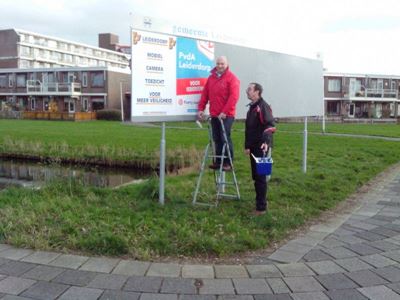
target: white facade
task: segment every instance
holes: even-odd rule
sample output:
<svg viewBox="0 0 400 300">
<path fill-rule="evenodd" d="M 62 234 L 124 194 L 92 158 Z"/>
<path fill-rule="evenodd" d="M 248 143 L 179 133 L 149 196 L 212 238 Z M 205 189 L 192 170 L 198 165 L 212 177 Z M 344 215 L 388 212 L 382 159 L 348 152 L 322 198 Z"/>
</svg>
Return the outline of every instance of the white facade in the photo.
<svg viewBox="0 0 400 300">
<path fill-rule="evenodd" d="M 97 47 L 87 45 L 34 33 L 17 29 L 15 30 L 19 37 L 19 42 L 17 42 L 18 62 L 18 68 L 45 68 L 68 67 L 110 67 L 116 69 L 129 70 L 129 55 Z"/>
</svg>

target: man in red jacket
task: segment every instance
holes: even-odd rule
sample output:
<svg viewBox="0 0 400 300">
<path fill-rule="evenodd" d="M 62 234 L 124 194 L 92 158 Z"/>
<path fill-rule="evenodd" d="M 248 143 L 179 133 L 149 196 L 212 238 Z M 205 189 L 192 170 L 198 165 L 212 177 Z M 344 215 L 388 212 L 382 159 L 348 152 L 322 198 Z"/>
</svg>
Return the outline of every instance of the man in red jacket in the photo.
<svg viewBox="0 0 400 300">
<path fill-rule="evenodd" d="M 209 110 L 211 117 L 212 132 L 216 150 L 216 155 L 218 156 L 222 155 L 222 151 L 224 140 L 220 119 L 223 121 L 232 159 L 233 161 L 233 147 L 231 137 L 231 128 L 234 121 L 236 107 L 239 97 L 240 82 L 236 76 L 229 70 L 228 62 L 225 56 L 217 57 L 216 63 L 216 67 L 212 70 L 210 75 L 202 92 L 201 98 L 198 105 L 198 116 L 201 120 L 204 116 L 204 109 L 209 101 Z M 223 171 L 229 171 L 232 169 L 228 158 L 224 158 L 223 162 Z M 221 159 L 217 157 L 209 168 L 216 169 L 220 169 Z"/>
</svg>

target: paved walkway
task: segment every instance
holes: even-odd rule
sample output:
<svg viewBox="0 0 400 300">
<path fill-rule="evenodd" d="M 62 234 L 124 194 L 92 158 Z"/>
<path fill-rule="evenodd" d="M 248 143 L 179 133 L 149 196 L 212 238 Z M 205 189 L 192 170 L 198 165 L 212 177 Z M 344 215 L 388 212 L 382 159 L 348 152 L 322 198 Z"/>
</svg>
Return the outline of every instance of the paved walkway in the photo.
<svg viewBox="0 0 400 300">
<path fill-rule="evenodd" d="M 0 244 L 0 299 L 6 300 L 29 299 L 86 299 L 195 300 L 239 299 L 243 300 L 284 299 L 310 300 L 341 299 L 400 299 L 400 164 L 358 200 L 359 206 L 350 214 L 339 215 L 323 224 L 313 226 L 305 235 L 292 240 L 272 254 L 247 265 L 186 265 L 142 262 L 138 261 L 68 255 L 14 248 L 8 245 Z"/>
</svg>

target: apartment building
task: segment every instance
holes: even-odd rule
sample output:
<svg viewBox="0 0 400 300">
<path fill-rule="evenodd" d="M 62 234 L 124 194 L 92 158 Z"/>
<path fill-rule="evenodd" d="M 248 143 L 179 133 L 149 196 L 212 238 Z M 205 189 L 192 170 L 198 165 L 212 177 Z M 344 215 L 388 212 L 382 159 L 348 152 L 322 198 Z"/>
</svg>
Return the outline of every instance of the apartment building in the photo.
<svg viewBox="0 0 400 300">
<path fill-rule="evenodd" d="M 368 118 L 387 119 L 399 117 L 399 101 L 400 76 L 364 74 L 330 73 L 326 72 L 324 75 L 324 93 L 325 115 L 329 117 L 356 118 Z"/>
<path fill-rule="evenodd" d="M 72 114 L 76 112 L 91 112 L 106 108 L 121 109 L 121 92 L 120 87 L 124 86 L 124 93 L 130 89 L 127 84 L 122 85 L 121 82 L 130 82 L 130 55 L 116 50 L 118 46 L 118 36 L 107 33 L 99 34 L 99 47 L 92 46 L 18 29 L 0 30 L 0 111 L 10 111 L 63 112 Z"/>
<path fill-rule="evenodd" d="M 121 98 L 120 91 L 120 82 L 127 82 L 130 78 L 130 71 L 117 71 L 104 67 L 98 67 L 84 68 L 72 67 L 70 68 L 50 68 L 12 69 L 0 69 L 0 110 L 5 111 L 43 111 L 75 113 L 76 112 L 91 112 L 106 108 L 113 109 L 120 109 Z"/>
<path fill-rule="evenodd" d="M 114 51 L 100 47 L 96 47 L 52 37 L 17 29 L 7 29 L 5 30 L 0 30 L 0 68 L 46 68 L 69 67 L 106 67 L 125 70 L 129 70 L 129 55 L 121 52 Z M 99 37 L 99 43 L 106 44 L 103 40 L 119 40 L 117 36 L 110 34 L 102 34 Z"/>
</svg>

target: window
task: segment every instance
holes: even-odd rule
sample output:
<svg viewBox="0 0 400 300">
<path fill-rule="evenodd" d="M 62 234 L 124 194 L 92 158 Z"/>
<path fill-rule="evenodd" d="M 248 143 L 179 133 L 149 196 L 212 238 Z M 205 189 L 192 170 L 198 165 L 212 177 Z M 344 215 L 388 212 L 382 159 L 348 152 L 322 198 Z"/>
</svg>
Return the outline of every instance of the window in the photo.
<svg viewBox="0 0 400 300">
<path fill-rule="evenodd" d="M 68 72 L 68 83 L 71 83 L 75 81 L 75 77 L 76 78 L 74 73 L 72 72 Z"/>
<path fill-rule="evenodd" d="M 340 92 L 341 90 L 341 80 L 339 79 L 329 79 L 328 82 L 328 92 Z"/>
<path fill-rule="evenodd" d="M 87 87 L 88 83 L 88 73 L 86 72 L 82 72 L 82 85 L 83 87 Z"/>
<path fill-rule="evenodd" d="M 49 72 L 48 75 L 48 82 L 51 83 L 55 83 L 57 81 L 56 78 L 55 73 L 53 72 Z"/>
<path fill-rule="evenodd" d="M 64 61 L 68 63 L 72 63 L 73 60 L 72 55 L 68 54 L 64 54 Z"/>
<path fill-rule="evenodd" d="M 16 102 L 17 110 L 21 110 L 21 111 L 25 109 L 28 105 L 28 103 L 27 99 L 22 97 L 18 97 Z"/>
<path fill-rule="evenodd" d="M 86 112 L 86 110 L 87 112 L 89 107 L 88 104 L 88 99 L 89 98 L 86 97 L 82 98 L 82 110 Z"/>
<path fill-rule="evenodd" d="M 362 83 L 361 79 L 357 79 L 355 85 L 355 90 L 356 92 L 360 92 L 362 87 Z"/>
<path fill-rule="evenodd" d="M 59 52 L 52 52 L 51 59 L 53 60 L 60 61 L 61 59 L 62 54 Z"/>
<path fill-rule="evenodd" d="M 94 59 L 89 59 L 89 65 L 92 66 L 97 66 L 97 61 Z"/>
<path fill-rule="evenodd" d="M 80 60 L 80 65 L 84 65 L 84 66 L 88 65 L 88 59 L 85 57 L 81 57 Z"/>
<path fill-rule="evenodd" d="M 6 75 L 0 75 L 0 88 L 5 88 L 7 84 L 7 80 Z"/>
<path fill-rule="evenodd" d="M 339 104 L 340 106 L 339 102 L 333 101 L 328 101 L 327 104 L 327 114 L 330 115 L 334 115 L 339 114 Z"/>
<path fill-rule="evenodd" d="M 67 44 L 62 42 L 60 42 L 58 46 L 59 49 L 63 50 L 67 50 Z"/>
<path fill-rule="evenodd" d="M 38 41 L 38 44 L 43 46 L 47 46 L 47 42 L 44 38 L 40 38 Z"/>
<path fill-rule="evenodd" d="M 85 51 L 86 54 L 89 55 L 93 55 L 93 49 L 89 48 L 86 48 Z"/>
<path fill-rule="evenodd" d="M 102 72 L 96 72 L 91 74 L 91 86 L 94 87 L 103 87 L 104 85 L 104 73 Z"/>
<path fill-rule="evenodd" d="M 9 84 L 9 87 L 13 87 L 14 85 L 14 74 L 9 74 L 8 80 Z"/>
<path fill-rule="evenodd" d="M 57 48 L 57 43 L 58 45 L 57 41 L 51 40 L 49 40 L 48 43 L 48 47 L 53 48 Z"/>
<path fill-rule="evenodd" d="M 392 81 L 391 84 L 391 88 L 392 90 L 396 90 L 396 81 Z"/>
<path fill-rule="evenodd" d="M 68 98 L 64 98 L 64 111 L 66 111 L 70 113 L 74 113 L 75 111 L 75 103 L 74 99 Z"/>
<path fill-rule="evenodd" d="M 36 80 L 37 76 L 35 75 L 38 73 L 35 72 L 31 72 L 33 73 L 29 73 L 29 80 Z"/>
<path fill-rule="evenodd" d="M 60 74 L 62 79 L 61 82 L 66 83 L 70 82 L 69 81 L 68 74 L 67 72 L 63 72 Z"/>
<path fill-rule="evenodd" d="M 43 49 L 39 49 L 38 57 L 41 58 L 45 58 L 45 51 Z"/>
<path fill-rule="evenodd" d="M 383 89 L 383 79 L 378 79 L 377 84 L 377 88 L 379 89 Z"/>
<path fill-rule="evenodd" d="M 20 55 L 25 56 L 30 56 L 31 54 L 31 49 L 30 47 L 22 46 L 20 48 Z"/>
<path fill-rule="evenodd" d="M 44 98 L 43 105 L 43 111 L 48 111 L 49 109 L 49 98 L 47 97 L 48 98 Z"/>
<path fill-rule="evenodd" d="M 105 105 L 104 100 L 104 98 L 92 98 L 92 107 L 93 111 L 97 111 L 98 110 L 104 109 Z"/>
<path fill-rule="evenodd" d="M 31 98 L 31 102 L 30 100 L 31 105 L 31 109 L 33 112 L 36 108 L 36 99 L 35 98 Z"/>
<path fill-rule="evenodd" d="M 16 78 L 16 86 L 19 87 L 26 87 L 26 74 L 18 74 Z"/>
</svg>

